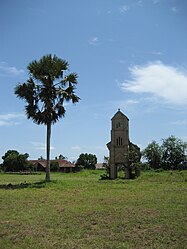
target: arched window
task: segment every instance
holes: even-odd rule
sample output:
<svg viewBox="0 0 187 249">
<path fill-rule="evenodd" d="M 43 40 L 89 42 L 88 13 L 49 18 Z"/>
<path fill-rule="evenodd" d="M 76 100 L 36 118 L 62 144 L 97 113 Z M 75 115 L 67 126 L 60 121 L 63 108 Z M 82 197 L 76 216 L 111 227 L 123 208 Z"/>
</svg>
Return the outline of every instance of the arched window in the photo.
<svg viewBox="0 0 187 249">
<path fill-rule="evenodd" d="M 122 146 L 123 144 L 123 139 L 120 137 L 119 136 L 116 140 L 116 145 L 118 146 Z"/>
<path fill-rule="evenodd" d="M 117 137 L 116 141 L 116 145 L 119 146 L 119 141 Z"/>
</svg>

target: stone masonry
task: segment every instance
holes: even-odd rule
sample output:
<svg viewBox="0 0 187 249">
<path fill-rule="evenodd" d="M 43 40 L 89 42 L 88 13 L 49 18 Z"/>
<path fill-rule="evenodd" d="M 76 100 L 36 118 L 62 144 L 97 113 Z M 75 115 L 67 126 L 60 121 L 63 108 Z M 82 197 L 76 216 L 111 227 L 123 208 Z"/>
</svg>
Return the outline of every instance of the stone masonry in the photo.
<svg viewBox="0 0 187 249">
<path fill-rule="evenodd" d="M 125 169 L 125 176 L 126 178 L 130 178 L 130 173 L 128 159 L 129 148 L 130 144 L 132 144 L 129 140 L 129 121 L 128 117 L 121 112 L 119 108 L 117 112 L 111 119 L 112 123 L 111 136 L 111 140 L 107 145 L 107 146 L 109 150 L 109 163 L 110 175 L 110 179 L 114 179 L 117 178 L 117 171 L 118 167 L 123 166 Z M 135 145 L 138 149 L 139 147 Z"/>
</svg>

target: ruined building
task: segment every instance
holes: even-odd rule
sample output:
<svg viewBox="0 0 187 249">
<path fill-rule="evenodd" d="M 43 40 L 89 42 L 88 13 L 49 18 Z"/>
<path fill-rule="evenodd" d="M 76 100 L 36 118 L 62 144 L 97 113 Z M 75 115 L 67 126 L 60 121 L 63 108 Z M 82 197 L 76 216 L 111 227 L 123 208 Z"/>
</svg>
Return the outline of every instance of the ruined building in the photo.
<svg viewBox="0 0 187 249">
<path fill-rule="evenodd" d="M 118 109 L 117 113 L 112 117 L 111 141 L 107 144 L 107 146 L 109 150 L 109 165 L 110 179 L 114 179 L 118 177 L 117 176 L 118 167 L 123 166 L 125 170 L 125 176 L 128 180 L 131 176 L 131 170 L 129 160 L 129 151 L 133 149 L 135 151 L 139 158 L 138 159 L 140 162 L 140 148 L 129 141 L 129 120 L 127 116 L 126 116 Z"/>
</svg>

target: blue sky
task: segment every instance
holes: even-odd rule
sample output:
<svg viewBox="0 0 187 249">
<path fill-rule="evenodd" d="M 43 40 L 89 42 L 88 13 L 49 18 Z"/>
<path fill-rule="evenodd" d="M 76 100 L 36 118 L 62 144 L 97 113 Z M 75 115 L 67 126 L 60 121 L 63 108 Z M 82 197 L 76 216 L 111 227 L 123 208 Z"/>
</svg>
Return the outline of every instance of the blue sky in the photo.
<svg viewBox="0 0 187 249">
<path fill-rule="evenodd" d="M 46 127 L 34 124 L 31 120 L 27 120 L 24 114 L 24 102 L 16 98 L 14 94 L 14 88 L 16 84 L 25 82 L 28 77 L 27 66 L 33 59 L 40 59 L 43 55 L 51 53 L 68 61 L 70 65 L 70 71 L 75 72 L 79 75 L 79 82 L 77 86 L 77 93 L 82 100 L 75 105 L 66 105 L 66 116 L 53 126 L 52 130 L 51 151 L 51 158 L 62 154 L 72 161 L 77 159 L 80 153 L 92 153 L 97 155 L 98 161 L 102 162 L 104 156 L 109 155 L 105 144 L 110 141 L 111 118 L 116 112 L 118 108 L 130 118 L 130 138 L 132 142 L 138 144 L 143 150 L 153 139 L 161 143 L 161 139 L 173 135 L 187 141 L 187 32 L 187 0 L 181 0 L 70 0 L 0 0 L 0 83 L 1 87 L 0 96 L 0 158 L 9 149 L 15 149 L 22 153 L 29 153 L 31 159 L 37 159 L 40 155 L 45 156 Z"/>
</svg>

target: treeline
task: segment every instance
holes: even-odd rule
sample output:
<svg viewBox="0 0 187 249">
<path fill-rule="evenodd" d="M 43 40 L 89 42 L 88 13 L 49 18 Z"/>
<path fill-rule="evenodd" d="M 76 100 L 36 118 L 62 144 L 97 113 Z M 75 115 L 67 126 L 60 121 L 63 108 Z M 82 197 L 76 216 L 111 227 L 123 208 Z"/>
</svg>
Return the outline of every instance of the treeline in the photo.
<svg viewBox="0 0 187 249">
<path fill-rule="evenodd" d="M 162 143 L 160 144 L 153 140 L 141 153 L 143 162 L 139 163 L 139 155 L 135 151 L 131 149 L 128 156 L 129 165 L 131 168 L 135 167 L 139 167 L 143 170 L 153 169 L 156 170 L 160 169 L 169 170 L 182 170 L 187 169 L 187 143 L 178 138 L 174 136 L 171 136 L 165 139 L 162 139 Z M 2 158 L 4 162 L 0 165 L 1 170 L 6 172 L 27 171 L 33 171 L 33 165 L 28 161 L 29 153 L 21 154 L 15 150 L 8 150 Z M 75 171 L 79 171 L 83 169 L 96 169 L 97 159 L 96 155 L 89 153 L 81 153 L 75 163 Z M 59 171 L 59 165 L 53 161 L 50 166 L 51 166 L 51 171 Z M 108 164 L 108 159 L 106 156 L 103 164 L 109 171 Z M 62 159 L 67 160 L 66 156 L 60 155 L 57 157 L 55 157 L 55 160 Z M 40 156 L 39 160 L 43 160 L 44 158 Z"/>
<path fill-rule="evenodd" d="M 159 169 L 170 170 L 180 169 L 178 170 L 187 169 L 187 143 L 176 137 L 172 135 L 165 139 L 162 139 L 162 143 L 161 145 L 155 141 L 150 142 L 148 145 L 142 152 L 142 159 L 145 160 L 146 164 L 143 164 L 145 168 L 149 169 L 150 168 L 155 170 Z"/>
<path fill-rule="evenodd" d="M 28 160 L 29 156 L 29 154 L 28 153 L 22 154 L 15 150 L 8 150 L 4 155 L 3 157 L 2 155 L 3 162 L 4 163 L 0 164 L 0 169 L 5 172 L 10 172 L 29 171 L 34 171 L 33 164 Z M 95 167 L 97 163 L 97 159 L 96 155 L 89 153 L 81 153 L 75 163 L 75 171 L 79 171 L 83 169 L 95 169 Z M 50 167 L 51 171 L 59 171 L 59 167 L 58 163 L 53 160 L 53 161 L 50 162 Z M 67 160 L 67 157 L 64 156 L 60 154 L 58 157 L 56 155 L 55 160 Z M 39 160 L 45 160 L 42 156 L 37 159 Z"/>
</svg>

